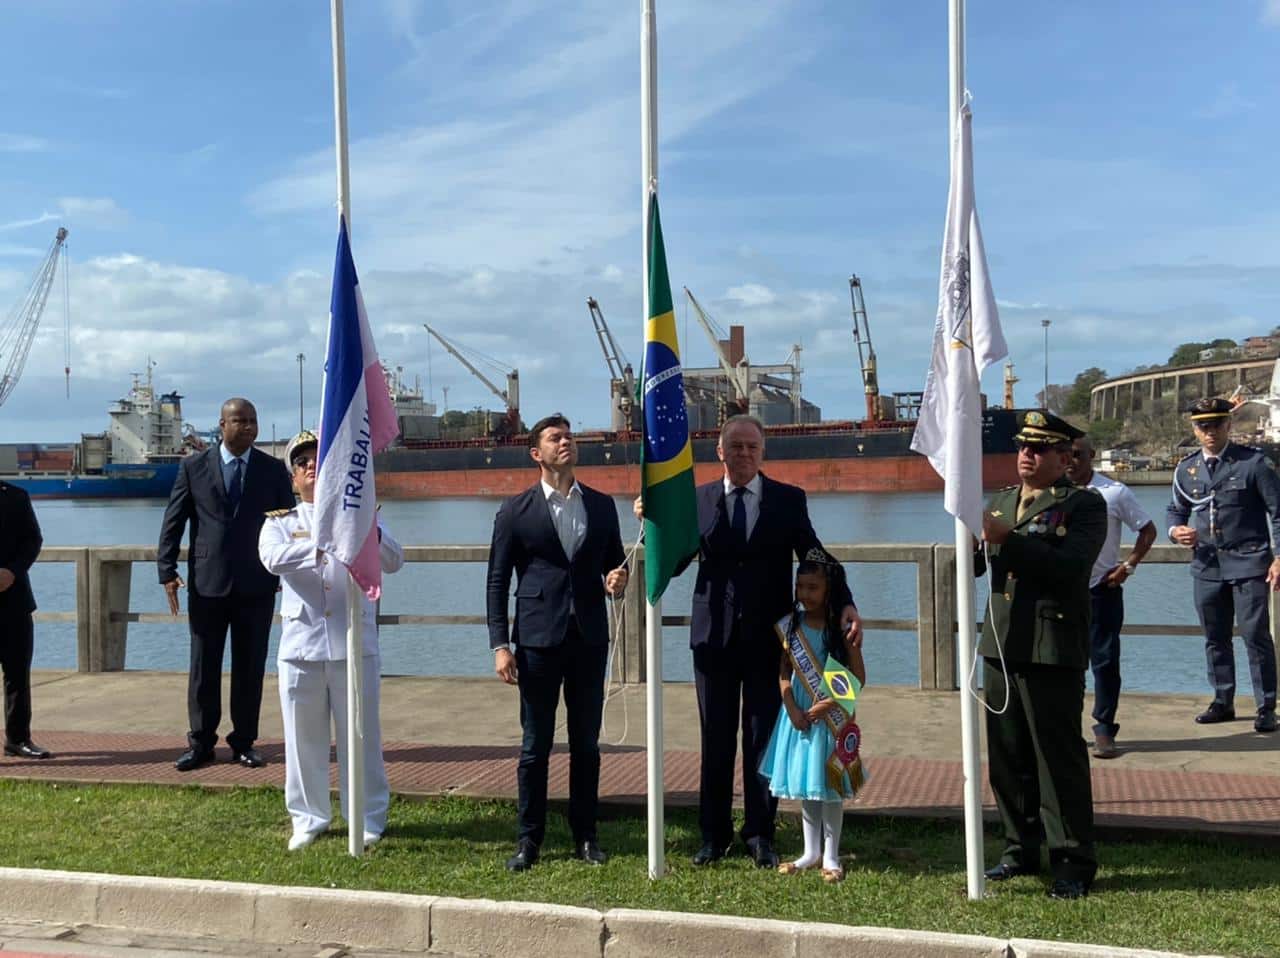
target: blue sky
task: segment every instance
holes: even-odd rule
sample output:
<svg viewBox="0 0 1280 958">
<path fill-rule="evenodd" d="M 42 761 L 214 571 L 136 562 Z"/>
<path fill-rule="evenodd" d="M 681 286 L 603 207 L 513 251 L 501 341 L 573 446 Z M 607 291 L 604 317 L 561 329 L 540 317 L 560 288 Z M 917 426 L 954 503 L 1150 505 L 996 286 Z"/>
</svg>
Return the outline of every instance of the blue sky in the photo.
<svg viewBox="0 0 1280 958">
<path fill-rule="evenodd" d="M 9 92 L 0 115 L 0 308 L 15 305 L 59 224 L 70 228 L 73 347 L 72 399 L 64 399 L 58 303 L 52 301 L 21 384 L 0 411 L 0 441 L 67 439 L 106 427 L 105 409 L 151 355 L 158 387 L 182 391 L 189 420 L 209 427 L 222 397 L 242 393 L 257 401 L 265 435 L 297 426 L 297 351 L 307 354 L 307 421 L 315 420 L 336 229 L 328 4 L 319 2 L 45 0 L 4 6 L 0 87 Z M 631 359 L 640 357 L 639 0 L 358 0 L 347 7 L 354 252 L 382 356 L 462 409 L 494 398 L 437 347 L 429 357 L 423 322 L 520 370 L 526 419 L 560 408 L 584 428 L 607 425 L 607 376 L 584 302 L 594 295 Z M 973 94 L 977 199 L 1006 337 L 1029 404 L 1043 374 L 1043 319 L 1051 319 L 1050 380 L 1063 382 L 1090 364 L 1115 372 L 1164 359 L 1182 341 L 1266 332 L 1280 322 L 1280 123 L 1280 0 L 1042 4 L 969 2 L 968 85 Z M 658 0 L 661 209 L 686 365 L 710 365 L 711 353 L 678 294 L 687 284 L 722 326 L 745 323 L 751 360 L 775 364 L 802 343 L 805 392 L 831 418 L 857 417 L 862 403 L 846 293 L 849 273 L 861 275 L 885 391 L 921 389 L 928 360 L 947 185 L 945 2 L 761 0 L 731 6 L 710 0 Z"/>
</svg>

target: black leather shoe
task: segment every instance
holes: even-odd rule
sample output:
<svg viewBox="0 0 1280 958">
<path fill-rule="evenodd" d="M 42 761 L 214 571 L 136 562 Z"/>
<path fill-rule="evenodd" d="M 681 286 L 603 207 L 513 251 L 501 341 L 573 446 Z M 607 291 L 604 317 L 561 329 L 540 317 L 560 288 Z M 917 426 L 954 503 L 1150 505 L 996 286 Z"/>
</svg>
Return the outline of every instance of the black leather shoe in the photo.
<svg viewBox="0 0 1280 958">
<path fill-rule="evenodd" d="M 984 873 L 985 880 L 995 882 L 1005 881 L 1017 876 L 1037 874 L 1038 869 L 1030 867 L 1010 864 L 1002 862 L 988 869 Z"/>
<path fill-rule="evenodd" d="M 575 857 L 589 864 L 598 866 L 606 863 L 607 857 L 595 840 L 589 840 L 578 843 L 575 847 Z"/>
<path fill-rule="evenodd" d="M 704 866 L 724 858 L 728 849 L 709 842 L 704 844 L 692 858 L 692 864 L 696 866 Z"/>
<path fill-rule="evenodd" d="M 1274 709 L 1260 710 L 1254 722 L 1254 728 L 1256 732 L 1263 733 L 1271 733 L 1277 731 L 1277 718 Z"/>
<path fill-rule="evenodd" d="M 232 756 L 235 763 L 247 768 L 257 768 L 265 766 L 265 762 L 258 751 L 253 748 L 249 748 L 242 751 L 233 751 Z"/>
<path fill-rule="evenodd" d="M 1236 717 L 1234 709 L 1216 701 L 1210 704 L 1206 710 L 1195 718 L 1196 724 L 1215 724 L 1225 722 L 1234 721 Z"/>
<path fill-rule="evenodd" d="M 779 863 L 779 859 L 769 840 L 765 839 L 758 839 L 754 844 L 751 850 L 753 859 L 757 867 L 777 870 Z"/>
<path fill-rule="evenodd" d="M 213 749 L 205 750 L 188 749 L 175 761 L 175 768 L 182 773 L 193 770 L 215 761 Z"/>
<path fill-rule="evenodd" d="M 1087 897 L 1089 893 L 1089 883 L 1080 880 L 1059 878 L 1053 880 L 1047 892 L 1047 896 L 1052 899 L 1063 900 L 1073 900 Z"/>
<path fill-rule="evenodd" d="M 21 742 L 15 743 L 6 742 L 4 746 L 4 754 L 12 756 L 39 760 L 53 758 L 52 753 L 28 739 Z M 1273 720 L 1272 730 L 1274 730 L 1274 715 Z"/>
<path fill-rule="evenodd" d="M 539 857 L 539 848 L 532 841 L 522 840 L 518 843 L 516 853 L 506 861 L 506 869 L 513 872 L 520 872 L 530 869 L 537 861 Z"/>
</svg>

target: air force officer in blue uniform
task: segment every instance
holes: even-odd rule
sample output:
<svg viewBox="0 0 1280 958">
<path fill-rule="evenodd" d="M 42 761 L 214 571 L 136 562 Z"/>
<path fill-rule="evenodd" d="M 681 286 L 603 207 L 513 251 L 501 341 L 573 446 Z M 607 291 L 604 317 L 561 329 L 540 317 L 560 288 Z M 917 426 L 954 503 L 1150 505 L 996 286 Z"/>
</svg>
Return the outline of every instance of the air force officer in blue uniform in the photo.
<svg viewBox="0 0 1280 958">
<path fill-rule="evenodd" d="M 1280 542 L 1280 478 L 1260 451 L 1228 440 L 1232 404 L 1224 399 L 1200 399 L 1191 408 L 1191 422 L 1202 449 L 1181 461 L 1176 468 L 1172 500 L 1166 515 L 1171 541 L 1193 549 L 1190 567 L 1197 610 L 1204 632 L 1209 681 L 1214 690 L 1213 702 L 1195 720 L 1203 725 L 1234 720 L 1235 666 L 1232 638 L 1233 616 L 1237 620 L 1248 655 L 1257 712 L 1254 727 L 1259 732 L 1275 732 L 1277 685 L 1276 653 L 1270 630 L 1269 591 L 1280 590 L 1280 560 L 1274 557 L 1272 542 Z"/>
</svg>

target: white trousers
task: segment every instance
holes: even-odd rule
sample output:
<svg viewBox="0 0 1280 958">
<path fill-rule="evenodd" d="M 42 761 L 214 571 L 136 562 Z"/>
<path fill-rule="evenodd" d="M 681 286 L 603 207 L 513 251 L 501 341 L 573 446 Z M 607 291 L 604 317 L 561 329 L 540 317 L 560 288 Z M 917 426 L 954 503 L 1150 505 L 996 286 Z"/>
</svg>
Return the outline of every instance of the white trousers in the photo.
<svg viewBox="0 0 1280 958">
<path fill-rule="evenodd" d="M 336 741 L 340 803 L 343 816 L 348 817 L 347 709 L 347 661 L 280 661 L 277 667 L 286 751 L 285 799 L 295 833 L 326 831 L 332 821 L 329 766 L 331 719 Z M 383 761 L 380 722 L 380 656 L 375 654 L 363 657 L 365 832 L 381 836 L 386 827 L 389 798 L 389 785 Z"/>
</svg>

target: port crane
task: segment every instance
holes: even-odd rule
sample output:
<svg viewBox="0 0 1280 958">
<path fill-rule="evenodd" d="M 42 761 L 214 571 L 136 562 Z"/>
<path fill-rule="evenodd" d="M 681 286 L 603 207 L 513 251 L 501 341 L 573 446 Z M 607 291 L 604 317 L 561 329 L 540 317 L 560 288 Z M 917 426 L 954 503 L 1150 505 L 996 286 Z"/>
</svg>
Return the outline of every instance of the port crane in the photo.
<svg viewBox="0 0 1280 958">
<path fill-rule="evenodd" d="M 853 334 L 859 357 L 859 365 L 863 382 L 865 402 L 865 419 L 873 423 L 882 420 L 879 386 L 875 352 L 871 342 L 871 338 L 861 282 L 857 275 L 851 275 L 849 281 L 853 322 Z"/>
<path fill-rule="evenodd" d="M 68 233 L 67 228 L 59 228 L 47 253 L 22 299 L 0 328 L 0 363 L 4 364 L 0 379 L 0 406 L 4 403 L 17 385 L 22 373 L 55 279 L 58 264 Z M 68 270 L 62 270 L 63 288 L 65 373 L 69 397 L 70 351 Z"/>
<path fill-rule="evenodd" d="M 612 430 L 618 432 L 630 430 L 636 398 L 636 382 L 633 368 L 616 342 L 606 322 L 597 300 L 593 297 L 588 297 L 587 304 L 593 323 L 610 375 L 611 409 L 613 413 Z"/>
<path fill-rule="evenodd" d="M 759 395 L 785 396 L 792 406 L 792 415 L 795 422 L 801 422 L 802 410 L 799 361 L 802 347 L 796 343 L 784 363 L 779 365 L 752 365 L 745 354 L 736 363 L 725 345 L 737 341 L 738 345 L 728 347 L 740 355 L 744 350 L 741 339 L 741 327 L 732 327 L 728 338 L 706 312 L 687 286 L 683 291 L 710 343 L 720 368 L 729 383 L 731 392 L 728 415 L 750 412 L 753 386 Z M 698 381 L 705 381 L 704 371 L 685 368 L 686 390 L 697 387 Z"/>
<path fill-rule="evenodd" d="M 507 367 L 480 352 L 463 346 L 450 340 L 428 324 L 424 324 L 427 331 L 475 377 L 499 398 L 504 403 L 506 410 L 502 434 L 507 436 L 516 435 L 522 431 L 519 406 L 519 374 L 518 369 Z M 473 356 L 476 360 L 489 366 L 505 375 L 507 388 L 502 390 L 482 372 L 477 367 L 465 354 Z"/>
</svg>

